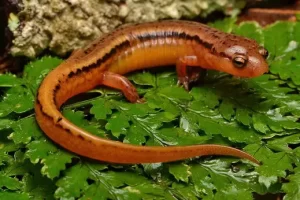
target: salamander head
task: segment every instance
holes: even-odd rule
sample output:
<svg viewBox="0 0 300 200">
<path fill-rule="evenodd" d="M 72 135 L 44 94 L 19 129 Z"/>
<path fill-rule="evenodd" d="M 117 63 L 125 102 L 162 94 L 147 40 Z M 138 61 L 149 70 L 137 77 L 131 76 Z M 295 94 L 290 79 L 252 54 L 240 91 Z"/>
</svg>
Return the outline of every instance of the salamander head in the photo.
<svg viewBox="0 0 300 200">
<path fill-rule="evenodd" d="M 221 71 L 237 76 L 242 77 L 254 77 L 259 76 L 269 71 L 268 66 L 266 59 L 268 56 L 268 51 L 264 48 L 262 46 L 258 45 L 256 41 L 241 37 L 233 35 L 228 35 L 231 37 L 227 37 L 221 41 L 220 41 L 213 46 L 211 50 L 212 56 L 214 60 L 213 62 L 209 62 L 212 68 Z"/>
</svg>

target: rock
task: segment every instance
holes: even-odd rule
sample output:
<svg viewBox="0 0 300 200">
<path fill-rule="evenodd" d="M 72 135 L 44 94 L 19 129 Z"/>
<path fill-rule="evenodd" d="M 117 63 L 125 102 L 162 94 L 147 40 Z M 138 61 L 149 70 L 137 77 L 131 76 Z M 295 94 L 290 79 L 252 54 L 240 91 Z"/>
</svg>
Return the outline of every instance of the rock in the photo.
<svg viewBox="0 0 300 200">
<path fill-rule="evenodd" d="M 168 19 L 193 18 L 197 16 L 205 17 L 214 11 L 220 11 L 227 15 L 236 15 L 245 5 L 245 0 L 218 0 L 214 1 L 208 0 L 145 0 L 108 0 L 104 1 L 94 0 L 46 0 L 42 1 L 36 0 L 26 1 L 24 0 L 21 11 L 10 14 L 9 26 L 14 36 L 13 44 L 11 48 L 11 52 L 13 56 L 25 56 L 31 58 L 35 57 L 42 53 L 45 49 L 49 49 L 52 53 L 63 56 L 75 49 L 80 48 L 96 38 L 124 23 L 154 21 L 162 19 Z"/>
</svg>

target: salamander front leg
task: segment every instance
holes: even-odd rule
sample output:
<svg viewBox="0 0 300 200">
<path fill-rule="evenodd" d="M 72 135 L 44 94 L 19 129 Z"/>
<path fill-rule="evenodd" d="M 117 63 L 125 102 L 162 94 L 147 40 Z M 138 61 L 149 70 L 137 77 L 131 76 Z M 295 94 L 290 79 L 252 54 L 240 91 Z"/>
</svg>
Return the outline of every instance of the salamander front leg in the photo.
<svg viewBox="0 0 300 200">
<path fill-rule="evenodd" d="M 101 84 L 109 87 L 117 89 L 122 91 L 127 100 L 133 103 L 139 103 L 143 102 L 143 100 L 139 98 L 139 96 L 136 89 L 133 85 L 126 77 L 110 72 L 104 72 L 102 75 L 102 79 Z"/>
<path fill-rule="evenodd" d="M 189 84 L 192 82 L 196 82 L 206 74 L 206 70 L 201 68 L 198 66 L 197 57 L 195 56 L 186 56 L 179 59 L 176 64 L 176 68 L 178 79 L 178 83 L 179 85 L 183 85 L 186 90 L 189 90 Z"/>
</svg>

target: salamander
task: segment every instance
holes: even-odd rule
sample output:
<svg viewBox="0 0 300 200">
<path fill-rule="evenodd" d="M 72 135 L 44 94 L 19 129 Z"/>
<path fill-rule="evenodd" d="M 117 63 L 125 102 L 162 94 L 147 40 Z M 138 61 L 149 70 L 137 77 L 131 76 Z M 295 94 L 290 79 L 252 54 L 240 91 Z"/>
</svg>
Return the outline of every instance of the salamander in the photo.
<svg viewBox="0 0 300 200">
<path fill-rule="evenodd" d="M 100 85 L 107 86 L 121 91 L 129 102 L 136 103 L 142 102 L 134 86 L 124 75 L 133 71 L 171 65 L 175 66 L 179 84 L 188 90 L 189 83 L 198 79 L 203 70 L 216 70 L 240 77 L 256 77 L 268 72 L 268 65 L 266 61 L 269 52 L 254 40 L 220 31 L 201 23 L 188 21 L 170 21 L 152 22 L 122 26 L 91 43 L 87 46 L 74 52 L 63 62 L 46 76 L 40 85 L 35 102 L 35 114 L 37 122 L 45 134 L 53 141 L 62 147 L 81 156 L 110 163 L 129 164 L 167 162 L 208 155 L 227 155 L 247 159 L 256 163 L 260 163 L 251 155 L 238 149 L 227 146 L 210 144 L 179 146 L 147 146 L 127 144 L 98 137 L 76 126 L 66 119 L 60 111 L 61 106 L 69 99 L 76 95 L 90 90 Z"/>
</svg>

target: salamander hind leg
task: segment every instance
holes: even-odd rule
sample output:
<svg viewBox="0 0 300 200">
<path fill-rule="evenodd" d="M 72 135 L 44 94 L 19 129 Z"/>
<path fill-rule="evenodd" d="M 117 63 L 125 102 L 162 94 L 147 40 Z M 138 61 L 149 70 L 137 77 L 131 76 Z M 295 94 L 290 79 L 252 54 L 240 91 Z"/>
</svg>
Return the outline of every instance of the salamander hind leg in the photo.
<svg viewBox="0 0 300 200">
<path fill-rule="evenodd" d="M 139 96 L 136 89 L 130 81 L 125 77 L 121 75 L 110 72 L 103 72 L 102 76 L 102 80 L 100 84 L 116 89 L 121 90 L 127 100 L 133 103 L 141 103 L 145 100 L 139 98 Z"/>
<path fill-rule="evenodd" d="M 183 87 L 187 90 L 189 90 L 189 84 L 193 82 L 195 82 L 202 78 L 206 75 L 206 70 L 201 68 L 196 64 L 198 64 L 196 56 L 187 56 L 179 58 L 176 64 L 176 68 L 178 79 L 178 85 L 183 85 Z"/>
</svg>

